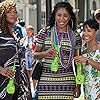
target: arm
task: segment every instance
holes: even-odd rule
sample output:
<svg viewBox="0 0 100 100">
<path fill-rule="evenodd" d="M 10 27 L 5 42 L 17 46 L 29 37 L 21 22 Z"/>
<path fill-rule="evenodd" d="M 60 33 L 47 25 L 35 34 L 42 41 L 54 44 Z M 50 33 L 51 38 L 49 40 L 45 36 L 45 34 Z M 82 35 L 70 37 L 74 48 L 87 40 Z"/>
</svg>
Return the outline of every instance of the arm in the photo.
<svg viewBox="0 0 100 100">
<path fill-rule="evenodd" d="M 89 64 L 95 68 L 99 70 L 100 70 L 100 62 L 97 62 L 92 59 L 85 57 L 81 56 L 77 56 L 76 58 L 75 56 L 75 60 L 78 62 L 82 62 L 88 64 Z"/>
<path fill-rule="evenodd" d="M 94 61 L 93 59 L 81 56 L 77 56 L 74 58 L 76 62 L 82 62 L 88 64 L 89 64 L 95 68 L 96 69 L 100 70 L 100 61 Z M 100 51 L 100 46 L 99 44 L 97 49 L 99 49 Z M 85 51 L 82 52 L 85 53 L 86 53 L 86 49 Z"/>
<path fill-rule="evenodd" d="M 75 32 L 74 34 L 75 34 L 76 45 L 75 46 L 75 51 L 74 56 L 78 56 L 81 55 L 81 50 L 82 42 L 82 38 L 81 38 L 79 33 Z M 76 84 L 76 87 L 74 91 L 74 95 L 77 99 L 80 95 L 81 93 L 81 87 L 80 89 L 81 85 L 82 84 Z M 75 62 L 77 61 L 74 62 L 75 66 L 75 71 L 77 76 L 77 67 Z"/>
<path fill-rule="evenodd" d="M 37 59 L 41 59 L 45 57 L 46 55 L 45 51 L 42 52 L 42 46 L 38 46 L 37 45 L 36 50 L 34 53 L 34 58 Z"/>
<path fill-rule="evenodd" d="M 36 50 L 34 54 L 34 58 L 36 59 L 40 59 L 50 56 L 55 56 L 56 52 L 54 49 L 50 48 L 48 50 L 42 51 L 42 46 L 38 46 L 37 45 Z"/>
<path fill-rule="evenodd" d="M 76 60 L 74 61 L 81 62 L 88 64 L 89 64 L 96 69 L 100 70 L 100 60 L 98 61 L 94 61 L 93 59 L 81 56 L 76 56 L 74 59 Z M 98 43 L 97 48 L 99 51 L 100 49 L 100 43 Z M 83 53 L 86 53 L 86 50 L 84 50 Z M 100 59 L 100 58 L 99 57 L 99 59 Z"/>
<path fill-rule="evenodd" d="M 81 92 L 81 84 L 76 84 L 76 87 L 74 93 L 75 97 L 78 98 L 80 96 Z M 73 55 L 78 56 L 81 54 L 81 49 L 77 49 L 76 51 L 75 49 L 75 54 Z M 74 62 L 75 66 L 75 71 L 77 76 L 77 67 L 76 62 Z"/>
<path fill-rule="evenodd" d="M 100 62 L 96 62 L 92 59 L 87 59 L 88 63 L 89 64 L 93 66 L 95 68 L 99 70 L 100 70 Z"/>
</svg>

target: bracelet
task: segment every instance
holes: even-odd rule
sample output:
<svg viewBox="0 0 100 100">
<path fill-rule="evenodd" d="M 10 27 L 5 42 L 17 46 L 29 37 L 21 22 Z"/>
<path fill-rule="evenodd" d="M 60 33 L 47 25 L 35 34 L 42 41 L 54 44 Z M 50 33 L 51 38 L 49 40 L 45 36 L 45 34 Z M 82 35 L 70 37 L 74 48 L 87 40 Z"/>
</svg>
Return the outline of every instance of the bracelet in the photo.
<svg viewBox="0 0 100 100">
<path fill-rule="evenodd" d="M 89 64 L 88 60 L 89 62 L 89 58 L 87 58 L 86 63 L 87 66 Z"/>
</svg>

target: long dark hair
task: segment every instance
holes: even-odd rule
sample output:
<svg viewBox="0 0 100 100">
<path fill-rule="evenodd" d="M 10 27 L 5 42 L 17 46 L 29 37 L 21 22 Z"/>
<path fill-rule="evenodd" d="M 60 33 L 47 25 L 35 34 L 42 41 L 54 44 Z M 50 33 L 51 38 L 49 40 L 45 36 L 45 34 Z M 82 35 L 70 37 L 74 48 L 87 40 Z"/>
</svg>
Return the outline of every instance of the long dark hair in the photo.
<svg viewBox="0 0 100 100">
<path fill-rule="evenodd" d="M 65 8 L 67 10 L 71 17 L 70 22 L 69 20 L 68 24 L 70 27 L 70 29 L 71 27 L 73 31 L 76 30 L 76 17 L 73 11 L 73 7 L 69 4 L 71 3 L 65 2 L 61 2 L 57 3 L 54 7 L 54 9 L 49 18 L 48 23 L 48 27 L 49 25 L 51 29 L 54 25 L 55 23 L 55 15 L 57 11 L 61 8 Z"/>
</svg>

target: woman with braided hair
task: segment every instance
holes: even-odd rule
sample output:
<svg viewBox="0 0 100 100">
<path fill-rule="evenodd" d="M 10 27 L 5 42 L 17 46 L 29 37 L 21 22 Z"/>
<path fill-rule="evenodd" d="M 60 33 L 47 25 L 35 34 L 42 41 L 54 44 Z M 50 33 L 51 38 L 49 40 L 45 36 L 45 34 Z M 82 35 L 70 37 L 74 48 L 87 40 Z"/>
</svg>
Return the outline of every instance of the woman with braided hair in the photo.
<svg viewBox="0 0 100 100">
<path fill-rule="evenodd" d="M 22 67 L 21 62 L 22 64 L 21 57 L 20 53 L 21 54 L 19 49 L 20 49 L 19 41 L 16 36 L 16 32 L 13 29 L 13 24 L 16 22 L 17 18 L 16 4 L 12 1 L 10 0 L 6 0 L 1 3 L 0 4 L 0 100 L 32 100 L 30 92 L 28 88 L 30 86 L 26 85 L 28 84 L 28 79 L 26 73 L 21 67 Z M 25 81 L 27 82 L 25 85 Z"/>
</svg>

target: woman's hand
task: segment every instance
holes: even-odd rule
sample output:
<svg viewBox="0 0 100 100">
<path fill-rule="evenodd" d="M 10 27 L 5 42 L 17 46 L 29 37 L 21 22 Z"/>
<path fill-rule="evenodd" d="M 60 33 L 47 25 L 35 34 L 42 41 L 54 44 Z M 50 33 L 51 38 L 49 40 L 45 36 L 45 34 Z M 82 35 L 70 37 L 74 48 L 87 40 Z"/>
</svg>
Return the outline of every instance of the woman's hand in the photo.
<svg viewBox="0 0 100 100">
<path fill-rule="evenodd" d="M 74 91 L 74 97 L 77 98 L 79 97 L 81 93 L 81 89 L 80 86 L 76 86 L 75 90 Z"/>
<path fill-rule="evenodd" d="M 8 67 L 5 68 L 1 67 L 0 66 L 1 71 L 0 69 L 0 74 L 2 74 L 2 75 L 7 77 L 10 78 L 14 77 L 15 76 L 15 72 L 13 71 Z"/>
<path fill-rule="evenodd" d="M 86 57 L 81 56 L 78 56 L 74 57 L 75 62 L 81 62 L 86 63 L 87 59 Z"/>
<path fill-rule="evenodd" d="M 57 54 L 56 50 L 55 50 L 51 48 L 50 48 L 46 51 L 48 56 L 55 56 Z"/>
</svg>

